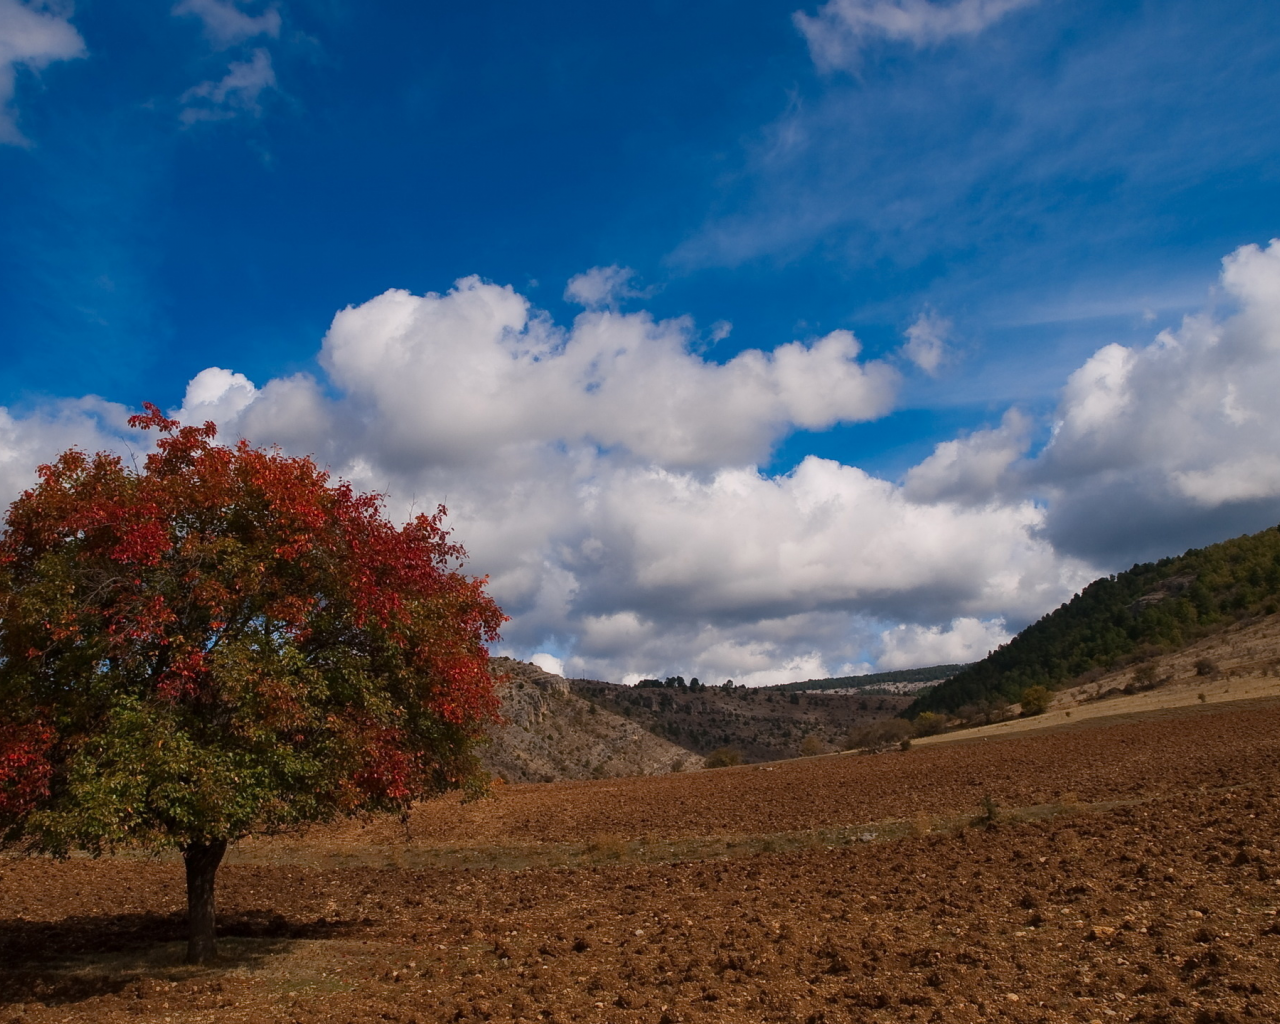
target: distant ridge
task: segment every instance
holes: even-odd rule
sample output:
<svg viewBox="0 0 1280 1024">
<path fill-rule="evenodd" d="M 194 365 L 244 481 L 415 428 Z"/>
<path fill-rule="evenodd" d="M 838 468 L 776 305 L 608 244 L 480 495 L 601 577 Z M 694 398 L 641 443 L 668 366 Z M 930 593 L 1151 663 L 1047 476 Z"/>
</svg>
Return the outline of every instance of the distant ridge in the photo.
<svg viewBox="0 0 1280 1024">
<path fill-rule="evenodd" d="M 903 715 L 912 718 L 924 711 L 949 712 L 994 701 L 1017 702 L 1028 687 L 1043 686 L 1052 691 L 1090 672 L 1112 670 L 1179 649 L 1240 620 L 1280 612 L 1280 526 L 1149 563 L 1135 565 L 1125 572 L 1097 579 L 1070 601 L 1026 628 L 1009 642 L 914 701 Z"/>
<path fill-rule="evenodd" d="M 967 666 L 963 664 L 948 664 L 912 669 L 889 671 L 863 675 L 814 679 L 762 687 L 763 690 L 786 691 L 818 691 L 840 689 L 873 689 L 894 684 L 930 683 L 941 682 L 955 675 Z"/>
</svg>

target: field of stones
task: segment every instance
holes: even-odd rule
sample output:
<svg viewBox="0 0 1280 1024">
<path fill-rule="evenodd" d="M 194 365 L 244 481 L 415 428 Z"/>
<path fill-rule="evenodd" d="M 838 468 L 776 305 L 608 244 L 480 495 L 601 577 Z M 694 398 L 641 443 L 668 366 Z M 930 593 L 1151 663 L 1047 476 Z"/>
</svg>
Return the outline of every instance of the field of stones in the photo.
<svg viewBox="0 0 1280 1024">
<path fill-rule="evenodd" d="M 647 1022 L 1126 1021 L 1213 1024 L 1280 1019 L 1280 699 L 1201 704 L 987 740 L 976 738 L 870 756 L 846 754 L 654 777 L 495 787 L 493 797 L 469 804 L 446 798 L 422 805 L 410 819 L 356 821 L 238 847 L 220 873 L 221 961 L 207 968 L 183 966 L 181 863 L 139 858 L 0 860 L 0 1022 L 135 1021 Z"/>
</svg>

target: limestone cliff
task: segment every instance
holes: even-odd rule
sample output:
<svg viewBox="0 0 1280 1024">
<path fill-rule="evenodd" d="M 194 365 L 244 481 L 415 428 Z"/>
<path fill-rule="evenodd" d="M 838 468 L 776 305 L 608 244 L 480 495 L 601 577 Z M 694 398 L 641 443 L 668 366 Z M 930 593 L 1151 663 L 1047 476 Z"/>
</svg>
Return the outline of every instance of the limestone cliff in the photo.
<svg viewBox="0 0 1280 1024">
<path fill-rule="evenodd" d="M 563 677 L 546 672 L 536 666 L 506 658 L 493 658 L 491 669 L 506 680 L 500 687 L 504 724 L 491 729 L 491 743 L 480 753 L 487 769 L 508 782 L 534 782 L 654 774 L 699 768 L 703 758 L 575 695 Z"/>
</svg>

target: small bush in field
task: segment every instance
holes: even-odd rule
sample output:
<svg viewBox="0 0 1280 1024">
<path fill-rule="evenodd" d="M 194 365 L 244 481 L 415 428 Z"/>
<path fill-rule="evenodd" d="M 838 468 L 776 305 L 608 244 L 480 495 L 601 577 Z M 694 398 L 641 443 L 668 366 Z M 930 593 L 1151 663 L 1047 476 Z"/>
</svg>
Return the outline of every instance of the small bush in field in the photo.
<svg viewBox="0 0 1280 1024">
<path fill-rule="evenodd" d="M 1206 657 L 1198 660 L 1195 665 L 1196 675 L 1208 677 L 1215 676 L 1218 672 L 1218 667 L 1215 661 Z"/>
<path fill-rule="evenodd" d="M 994 827 L 999 818 L 999 806 L 989 792 L 983 795 L 981 803 L 981 811 L 970 823 L 975 826 L 987 828 Z"/>
<path fill-rule="evenodd" d="M 742 764 L 742 755 L 736 748 L 729 746 L 724 746 L 712 752 L 704 761 L 704 767 L 710 769 L 735 766 Z"/>
</svg>

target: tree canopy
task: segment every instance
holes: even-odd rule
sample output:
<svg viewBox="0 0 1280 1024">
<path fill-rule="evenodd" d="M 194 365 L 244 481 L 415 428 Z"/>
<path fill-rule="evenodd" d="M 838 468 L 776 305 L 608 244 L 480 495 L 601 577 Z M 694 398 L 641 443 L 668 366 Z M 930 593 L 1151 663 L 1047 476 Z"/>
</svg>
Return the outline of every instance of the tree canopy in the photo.
<svg viewBox="0 0 1280 1024">
<path fill-rule="evenodd" d="M 213 874 L 229 842 L 364 810 L 402 811 L 419 797 L 466 784 L 476 773 L 472 747 L 498 709 L 485 645 L 496 639 L 503 616 L 480 580 L 459 571 L 464 554 L 443 528 L 444 508 L 396 528 L 382 514 L 381 499 L 332 481 L 312 461 L 240 444 L 218 445 L 215 425 L 182 426 L 149 405 L 130 425 L 162 435 L 140 471 L 113 454 L 70 450 L 38 470 L 38 483 L 10 506 L 0 541 L 0 843 L 63 857 L 75 848 L 98 854 L 124 846 L 181 850 L 186 861 L 192 934 L 190 960 L 213 954 Z"/>
</svg>

